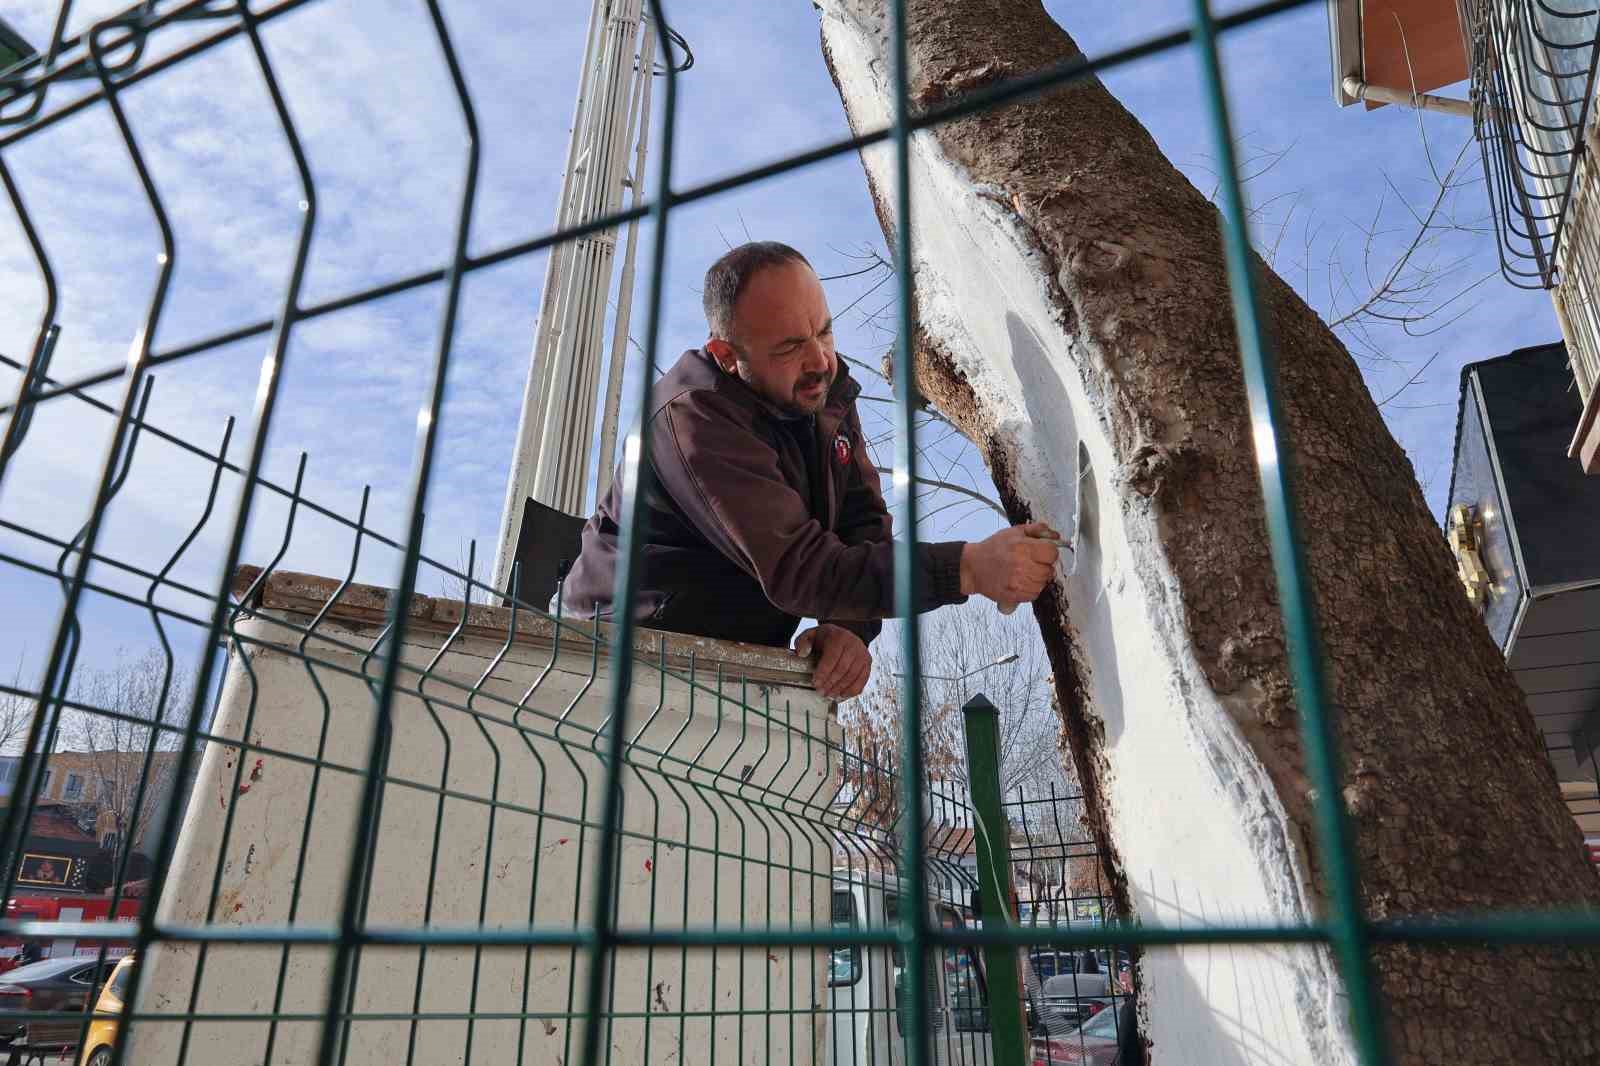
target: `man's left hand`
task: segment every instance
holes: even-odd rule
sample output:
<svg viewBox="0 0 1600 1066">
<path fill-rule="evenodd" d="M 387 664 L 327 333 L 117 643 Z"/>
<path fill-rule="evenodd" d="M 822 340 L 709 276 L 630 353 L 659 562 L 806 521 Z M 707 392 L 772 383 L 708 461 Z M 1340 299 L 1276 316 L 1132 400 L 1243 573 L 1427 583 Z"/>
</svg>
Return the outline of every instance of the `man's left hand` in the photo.
<svg viewBox="0 0 1600 1066">
<path fill-rule="evenodd" d="M 799 634 L 794 645 L 795 654 L 808 657 L 816 653 L 818 657 L 813 676 L 813 687 L 819 694 L 836 701 L 856 697 L 865 688 L 873 662 L 865 643 L 853 632 L 840 626 L 825 623 Z"/>
</svg>

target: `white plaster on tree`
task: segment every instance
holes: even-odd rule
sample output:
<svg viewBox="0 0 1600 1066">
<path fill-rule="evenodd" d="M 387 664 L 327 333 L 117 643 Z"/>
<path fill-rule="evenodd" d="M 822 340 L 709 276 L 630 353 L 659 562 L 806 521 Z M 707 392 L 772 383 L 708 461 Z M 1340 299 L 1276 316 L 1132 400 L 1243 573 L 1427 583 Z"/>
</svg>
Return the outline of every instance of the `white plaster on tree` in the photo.
<svg viewBox="0 0 1600 1066">
<path fill-rule="evenodd" d="M 1076 549 L 1057 569 L 1075 639 L 1086 660 L 1087 711 L 1103 726 L 1107 769 L 1098 782 L 1137 920 L 1154 925 L 1308 922 L 1314 908 L 1293 829 L 1265 770 L 1234 720 L 1245 704 L 1217 698 L 1187 640 L 1176 579 L 1163 554 L 1157 518 L 1148 502 L 1127 486 L 1098 404 L 1111 369 L 1094 346 L 1073 335 L 1050 282 L 1055 270 L 1011 212 L 1004 191 L 975 184 L 941 150 L 934 133 L 912 137 L 912 243 L 919 325 L 950 356 L 1011 459 L 1011 484 L 1039 518 L 1062 530 L 1076 528 L 1084 504 Z M 1353 1063 L 1343 992 L 1327 951 L 1319 946 L 1201 946 L 1146 951 L 1141 969 L 1144 1025 L 1155 1063 Z M 880 5 L 866 0 L 818 0 L 824 44 L 856 132 L 890 125 L 891 102 Z M 894 217 L 894 145 L 886 142 L 862 151 L 863 162 L 886 217 Z"/>
</svg>

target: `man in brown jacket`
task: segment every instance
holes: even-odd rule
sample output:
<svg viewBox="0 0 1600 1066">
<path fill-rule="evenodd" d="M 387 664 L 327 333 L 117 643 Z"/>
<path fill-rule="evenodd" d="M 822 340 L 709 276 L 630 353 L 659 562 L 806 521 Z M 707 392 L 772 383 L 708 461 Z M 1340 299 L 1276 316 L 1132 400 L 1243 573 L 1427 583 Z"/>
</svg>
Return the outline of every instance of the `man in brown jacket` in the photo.
<svg viewBox="0 0 1600 1066">
<path fill-rule="evenodd" d="M 892 522 L 864 442 L 854 401 L 861 390 L 835 355 L 831 316 L 820 281 L 800 252 L 777 242 L 752 242 L 730 250 L 707 271 L 703 300 L 710 336 L 703 349 L 687 351 L 654 386 L 646 431 L 651 435 L 652 491 L 644 503 L 636 620 L 654 628 L 786 647 L 802 617 L 820 620 L 794 643 L 797 653 L 819 656 L 813 680 L 817 691 L 839 700 L 858 695 L 872 667 L 867 645 L 893 613 Z M 1007 607 L 1034 599 L 1052 575 L 1060 535 L 1041 522 L 1005 529 L 980 542 L 918 543 L 917 554 L 922 573 L 920 611 L 982 594 Z M 619 477 L 583 531 L 581 553 L 562 590 L 563 608 L 582 617 L 610 618 L 622 507 Z"/>
</svg>

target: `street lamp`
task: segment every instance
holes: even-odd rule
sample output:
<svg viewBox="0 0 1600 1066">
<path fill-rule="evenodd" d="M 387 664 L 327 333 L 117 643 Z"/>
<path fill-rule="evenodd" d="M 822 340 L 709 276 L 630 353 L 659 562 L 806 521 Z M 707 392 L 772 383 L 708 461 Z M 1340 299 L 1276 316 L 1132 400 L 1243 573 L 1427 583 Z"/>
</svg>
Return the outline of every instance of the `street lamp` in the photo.
<svg viewBox="0 0 1600 1066">
<path fill-rule="evenodd" d="M 1009 664 L 1017 661 L 1020 656 L 1016 653 L 1010 653 L 955 677 L 922 674 L 923 680 L 930 680 L 957 683 L 993 667 Z M 893 676 L 904 677 L 905 673 L 897 672 Z"/>
</svg>

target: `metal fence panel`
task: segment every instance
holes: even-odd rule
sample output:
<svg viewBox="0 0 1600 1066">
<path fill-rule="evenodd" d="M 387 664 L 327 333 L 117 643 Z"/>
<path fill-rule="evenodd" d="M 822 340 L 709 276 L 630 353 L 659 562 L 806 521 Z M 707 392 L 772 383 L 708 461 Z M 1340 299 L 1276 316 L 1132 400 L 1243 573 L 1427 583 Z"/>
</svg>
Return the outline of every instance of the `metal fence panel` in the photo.
<svg viewBox="0 0 1600 1066">
<path fill-rule="evenodd" d="M 8 71 L 0 85 L 0 176 L 47 296 L 26 358 L 1 357 L 20 379 L 0 439 L 0 486 L 38 411 L 68 403 L 94 411 L 112 427 L 84 525 L 68 539 L 13 523 L 8 528 L 55 561 L 7 552 L 5 565 L 57 584 L 62 600 L 41 679 L 3 689 L 33 704 L 13 798 L 0 825 L 6 898 L 26 879 L 24 847 L 64 721 L 76 713 L 127 721 L 143 745 L 135 811 L 153 796 L 154 861 L 144 876 L 116 869 L 110 912 L 131 892 L 153 901 L 132 925 L 5 917 L 0 934 L 134 944 L 136 963 L 113 1062 L 217 1062 L 244 1051 L 278 1062 L 469 1062 L 736 1061 L 945 1063 L 987 1061 L 988 1043 L 972 958 L 978 945 L 1026 947 L 1034 974 L 1096 950 L 1113 971 L 1123 948 L 1194 943 L 1327 942 L 1338 954 L 1364 1063 L 1387 1061 L 1368 947 L 1375 940 L 1600 943 L 1600 920 L 1564 915 L 1372 922 L 1362 913 L 1311 601 L 1294 518 L 1293 443 L 1284 436 L 1270 343 L 1260 320 L 1216 36 L 1305 1 L 1274 0 L 1214 19 L 1205 0 L 1194 0 L 1192 28 L 997 83 L 913 113 L 907 95 L 904 3 L 891 2 L 896 95 L 892 125 L 709 183 L 673 187 L 678 72 L 666 65 L 663 138 L 649 202 L 565 231 L 514 238 L 469 255 L 481 145 L 472 101 L 442 8 L 426 0 L 433 45 L 448 74 L 465 140 L 451 254 L 438 268 L 311 304 L 302 295 L 319 191 L 260 29 L 305 3 L 139 3 Z M 1332 903 L 1325 921 L 1304 927 L 1123 925 L 1105 911 L 1103 892 L 1070 892 L 1074 862 L 1069 797 L 1018 798 L 1011 811 L 1024 828 L 1013 862 L 1061 870 L 1053 891 L 1024 897 L 1033 920 L 977 929 L 967 896 L 973 881 L 948 827 L 973 824 L 963 797 L 928 789 L 919 727 L 918 627 L 902 626 L 902 741 L 892 760 L 850 749 L 816 698 L 760 660 L 707 667 L 687 645 L 641 631 L 626 610 L 605 630 L 524 604 L 495 608 L 503 593 L 422 554 L 422 530 L 464 280 L 475 272 L 646 216 L 655 224 L 644 348 L 651 367 L 660 348 L 663 267 L 673 208 L 885 141 L 897 160 L 897 216 L 910 215 L 909 140 L 917 130 L 1027 97 L 1148 55 L 1193 45 L 1221 166 L 1227 257 L 1269 528 Z M 152 346 L 180 246 L 122 94 L 228 41 L 247 47 L 295 164 L 301 216 L 277 314 L 166 350 Z M 400 540 L 348 516 L 265 476 L 263 458 L 296 328 L 321 316 L 430 285 L 443 291 Z M 51 374 L 58 285 L 48 247 L 5 163 L 6 154 L 74 114 L 106 115 L 144 195 L 164 254 L 128 360 L 81 374 Z M 231 458 L 232 423 L 215 451 L 169 431 L 148 415 L 154 369 L 253 338 L 268 343 L 243 459 Z M 143 440 L 179 447 L 211 471 L 190 532 L 159 572 L 130 563 L 105 534 L 105 517 Z M 144 611 L 163 648 L 152 714 L 127 715 L 74 694 L 86 597 Z M 350 540 L 350 572 L 331 587 L 277 569 L 300 517 L 334 520 Z M 895 363 L 896 511 L 901 531 L 917 527 L 911 360 Z M 260 570 L 241 567 L 247 526 L 265 499 L 288 508 L 282 550 Z M 201 532 L 223 537 L 222 565 L 208 585 L 181 576 L 180 561 Z M 400 557 L 390 593 L 353 582 L 360 553 L 379 545 Z M 616 600 L 631 604 L 638 585 L 639 512 L 629 502 Z M 202 629 L 195 678 L 179 686 L 167 625 Z M 625 499 L 640 499 L 650 446 L 636 424 L 623 453 Z M 910 616 L 917 578 L 908 537 L 896 545 L 896 603 Z M 466 603 L 418 595 L 422 570 L 459 576 Z M 910 283 L 899 297 L 900 349 L 908 350 L 916 326 Z M 911 226 L 901 226 L 893 255 L 900 278 L 912 279 Z M 660 54 L 670 54 L 671 5 L 650 4 Z M 89 1017 L 39 1011 L 35 1019 L 89 1023 Z M 637 378 L 642 412 L 653 376 Z M 161 765 L 177 787 L 153 787 Z"/>
</svg>

